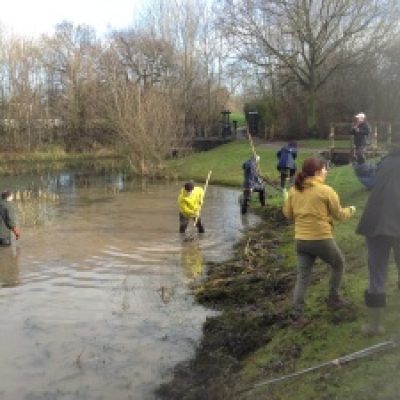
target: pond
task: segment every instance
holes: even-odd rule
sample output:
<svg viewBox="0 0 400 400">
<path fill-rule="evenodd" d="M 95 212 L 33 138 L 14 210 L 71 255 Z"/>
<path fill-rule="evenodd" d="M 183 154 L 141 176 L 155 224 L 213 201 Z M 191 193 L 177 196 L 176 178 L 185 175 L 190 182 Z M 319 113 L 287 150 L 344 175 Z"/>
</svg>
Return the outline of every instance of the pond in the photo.
<svg viewBox="0 0 400 400">
<path fill-rule="evenodd" d="M 202 324 L 212 312 L 196 304 L 190 290 L 190 284 L 204 276 L 204 263 L 228 257 L 244 226 L 258 221 L 254 215 L 244 222 L 239 215 L 238 190 L 214 186 L 208 188 L 203 214 L 206 231 L 203 237 L 185 243 L 178 233 L 177 196 L 182 183 L 126 180 L 122 174 L 96 174 L 66 171 L 55 174 L 29 175 L 1 178 L 0 187 L 14 189 L 16 197 L 14 204 L 22 233 L 21 239 L 8 248 L 0 248 L 0 321 L 1 326 L 0 361 L 0 398 L 8 400 L 34 400 L 155 399 L 154 391 L 160 383 L 168 379 L 175 364 L 192 356 L 201 335 Z"/>
</svg>

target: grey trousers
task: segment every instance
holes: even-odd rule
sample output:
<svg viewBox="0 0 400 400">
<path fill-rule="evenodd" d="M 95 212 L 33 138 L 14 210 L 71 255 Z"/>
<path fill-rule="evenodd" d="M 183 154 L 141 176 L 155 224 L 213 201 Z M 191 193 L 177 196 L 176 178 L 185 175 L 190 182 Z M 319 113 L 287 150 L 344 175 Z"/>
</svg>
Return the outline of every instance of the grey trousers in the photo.
<svg viewBox="0 0 400 400">
<path fill-rule="evenodd" d="M 396 238 L 387 236 L 378 236 L 374 237 L 366 237 L 366 241 L 368 254 L 369 284 L 368 289 L 368 293 L 373 294 L 384 294 L 388 271 L 389 256 L 392 249 L 393 251 L 395 261 L 400 277 L 400 238 Z"/>
<path fill-rule="evenodd" d="M 297 266 L 297 278 L 295 286 L 293 299 L 294 307 L 294 315 L 301 315 L 303 312 L 306 292 L 308 288 L 314 263 L 316 258 L 320 258 L 331 267 L 331 274 L 329 282 L 329 296 L 338 296 L 338 291 L 340 287 L 345 262 L 343 254 L 337 245 L 334 239 L 326 239 L 322 240 L 296 240 Z"/>
</svg>

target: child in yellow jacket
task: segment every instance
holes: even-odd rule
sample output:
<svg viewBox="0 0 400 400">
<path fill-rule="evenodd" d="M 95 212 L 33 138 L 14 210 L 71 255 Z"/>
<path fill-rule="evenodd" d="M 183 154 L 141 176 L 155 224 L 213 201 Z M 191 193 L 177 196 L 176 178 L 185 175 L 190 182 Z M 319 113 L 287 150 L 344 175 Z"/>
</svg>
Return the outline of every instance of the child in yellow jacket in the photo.
<svg viewBox="0 0 400 400">
<path fill-rule="evenodd" d="M 204 233 L 205 231 L 200 217 L 200 213 L 203 202 L 204 194 L 203 188 L 196 186 L 194 186 L 192 182 L 186 182 L 180 192 L 178 197 L 179 213 L 179 233 L 185 233 L 188 224 L 191 219 L 196 220 L 196 226 L 199 233 Z"/>
</svg>

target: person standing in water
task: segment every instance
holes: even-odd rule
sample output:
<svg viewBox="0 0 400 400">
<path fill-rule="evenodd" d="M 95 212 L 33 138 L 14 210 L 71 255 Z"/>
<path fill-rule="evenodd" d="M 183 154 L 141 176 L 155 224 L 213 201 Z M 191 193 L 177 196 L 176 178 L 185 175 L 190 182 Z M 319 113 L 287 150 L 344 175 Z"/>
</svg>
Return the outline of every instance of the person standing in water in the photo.
<svg viewBox="0 0 400 400">
<path fill-rule="evenodd" d="M 11 245 L 11 232 L 13 232 L 17 241 L 20 237 L 20 232 L 18 228 L 17 230 L 15 216 L 13 208 L 10 203 L 13 199 L 13 195 L 11 191 L 6 190 L 1 193 L 0 208 L 0 246 L 7 246 Z"/>
<path fill-rule="evenodd" d="M 179 233 L 185 233 L 187 227 L 190 220 L 196 221 L 196 227 L 199 233 L 204 233 L 205 231 L 204 227 L 201 220 L 200 213 L 204 198 L 204 190 L 202 187 L 196 186 L 191 182 L 186 182 L 183 187 L 182 187 L 178 197 L 179 213 Z"/>
<path fill-rule="evenodd" d="M 294 326 L 301 328 L 310 322 L 303 315 L 306 291 L 309 285 L 313 266 L 316 259 L 320 258 L 331 267 L 331 276 L 329 282 L 329 293 L 326 301 L 328 308 L 335 309 L 347 306 L 348 302 L 340 297 L 339 293 L 345 261 L 343 254 L 333 238 L 332 229 L 332 220 L 345 220 L 351 217 L 355 212 L 355 206 L 342 208 L 339 197 L 335 191 L 325 183 L 327 172 L 325 161 L 317 158 L 309 158 L 304 161 L 301 172 L 297 174 L 294 187 L 289 190 L 288 197 L 283 206 L 283 213 L 289 219 L 294 220 L 295 240 L 297 259 L 297 278 L 294 291 L 293 302 L 293 312 Z"/>
</svg>

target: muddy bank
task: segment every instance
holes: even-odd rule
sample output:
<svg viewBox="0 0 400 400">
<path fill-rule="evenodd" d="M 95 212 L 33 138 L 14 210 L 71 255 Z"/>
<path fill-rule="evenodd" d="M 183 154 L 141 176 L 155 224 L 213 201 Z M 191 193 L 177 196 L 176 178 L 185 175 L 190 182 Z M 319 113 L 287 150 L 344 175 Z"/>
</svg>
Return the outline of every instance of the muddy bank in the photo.
<svg viewBox="0 0 400 400">
<path fill-rule="evenodd" d="M 241 389 L 234 381 L 235 372 L 241 369 L 241 360 L 268 342 L 281 329 L 289 324 L 290 297 L 295 279 L 295 271 L 281 247 L 292 241 L 291 233 L 287 228 L 287 224 L 280 210 L 270 207 L 262 212 L 263 222 L 255 228 L 249 229 L 235 249 L 233 258 L 226 262 L 208 265 L 208 277 L 202 284 L 194 289 L 197 300 L 202 304 L 221 311 L 219 316 L 208 318 L 203 329 L 203 338 L 196 352 L 195 358 L 189 362 L 183 363 L 176 367 L 173 380 L 160 388 L 157 394 L 164 399 L 215 399 L 238 398 L 237 393 Z"/>
</svg>

